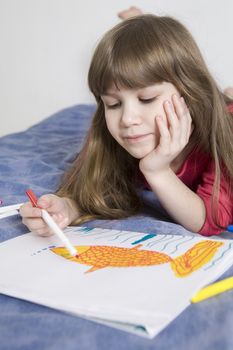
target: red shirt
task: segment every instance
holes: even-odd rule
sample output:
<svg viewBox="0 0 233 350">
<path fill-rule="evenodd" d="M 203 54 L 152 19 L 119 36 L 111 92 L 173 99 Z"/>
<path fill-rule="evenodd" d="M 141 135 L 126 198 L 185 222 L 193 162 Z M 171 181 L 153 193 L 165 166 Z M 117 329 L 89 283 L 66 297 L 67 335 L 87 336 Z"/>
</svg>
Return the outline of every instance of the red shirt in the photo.
<svg viewBox="0 0 233 350">
<path fill-rule="evenodd" d="M 211 198 L 213 187 L 215 174 L 214 163 L 210 156 L 207 155 L 200 151 L 194 150 L 190 154 L 185 161 L 182 166 L 176 174 L 182 182 L 197 194 L 204 202 L 206 210 L 206 218 L 204 224 L 199 232 L 201 234 L 206 236 L 217 235 L 225 230 L 220 228 L 214 223 L 211 208 Z M 230 191 L 229 184 L 224 173 L 223 169 L 221 169 L 222 173 L 220 183 L 220 190 L 217 208 L 217 214 L 220 225 L 226 228 L 229 224 L 233 223 L 233 195 Z"/>
<path fill-rule="evenodd" d="M 210 156 L 199 150 L 194 149 L 188 156 L 176 174 L 179 179 L 202 199 L 205 205 L 206 211 L 206 219 L 199 233 L 205 236 L 218 235 L 225 230 L 220 228 L 214 222 L 211 209 L 211 198 L 213 187 L 215 174 L 214 163 Z M 220 191 L 218 201 L 217 212 L 219 224 L 225 228 L 229 225 L 233 223 L 233 195 L 229 188 L 229 183 L 224 175 L 224 171 L 221 169 Z M 143 183 L 145 188 L 151 189 L 143 176 L 144 180 Z"/>
</svg>

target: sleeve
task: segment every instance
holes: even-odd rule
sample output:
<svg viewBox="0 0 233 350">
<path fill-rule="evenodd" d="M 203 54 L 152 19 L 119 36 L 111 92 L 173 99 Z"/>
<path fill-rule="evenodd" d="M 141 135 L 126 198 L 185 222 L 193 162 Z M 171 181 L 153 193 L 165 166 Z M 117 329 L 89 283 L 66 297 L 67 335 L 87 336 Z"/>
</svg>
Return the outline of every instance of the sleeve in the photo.
<svg viewBox="0 0 233 350">
<path fill-rule="evenodd" d="M 228 112 L 233 113 L 233 103 L 232 103 L 228 105 L 227 108 Z"/>
<path fill-rule="evenodd" d="M 210 164 L 205 172 L 203 173 L 202 182 L 198 187 L 196 193 L 201 197 L 204 202 L 206 210 L 206 219 L 199 233 L 205 236 L 218 235 L 225 230 L 215 224 L 211 208 L 212 204 L 211 196 L 212 194 L 215 174 L 214 163 L 210 161 Z M 223 171 L 222 172 L 220 183 L 220 190 L 218 200 L 216 204 L 217 215 L 220 226 L 226 228 L 229 224 L 233 223 L 233 198 L 231 190 L 230 192 L 230 187 L 226 177 Z"/>
</svg>

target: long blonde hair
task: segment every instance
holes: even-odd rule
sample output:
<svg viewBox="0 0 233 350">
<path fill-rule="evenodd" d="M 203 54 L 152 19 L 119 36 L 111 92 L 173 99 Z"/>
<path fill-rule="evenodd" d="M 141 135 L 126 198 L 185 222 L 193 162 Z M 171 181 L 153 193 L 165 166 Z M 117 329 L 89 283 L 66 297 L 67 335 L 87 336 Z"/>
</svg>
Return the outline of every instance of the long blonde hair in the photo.
<svg viewBox="0 0 233 350">
<path fill-rule="evenodd" d="M 77 159 L 66 175 L 58 193 L 76 200 L 81 215 L 76 224 L 94 218 L 121 218 L 134 214 L 140 207 L 140 200 L 136 186 L 137 179 L 135 175 L 138 170 L 138 161 L 134 159 L 112 138 L 106 126 L 104 108 L 101 97 L 113 83 L 117 86 L 123 86 L 129 88 L 141 88 L 155 83 L 166 82 L 172 83 L 184 98 L 189 108 L 192 118 L 194 128 L 188 148 L 199 147 L 211 156 L 215 165 L 215 180 L 212 201 L 215 215 L 221 176 L 221 167 L 224 166 L 230 184 L 233 177 L 233 164 L 232 160 L 233 142 L 232 134 L 233 126 L 233 118 L 227 111 L 227 104 L 231 100 L 222 94 L 208 70 L 197 45 L 191 35 L 185 27 L 175 19 L 168 17 L 160 17 L 153 15 L 144 15 L 121 22 L 105 34 L 95 50 L 91 63 L 88 76 L 89 86 L 97 101 L 97 108 L 83 148 Z"/>
</svg>

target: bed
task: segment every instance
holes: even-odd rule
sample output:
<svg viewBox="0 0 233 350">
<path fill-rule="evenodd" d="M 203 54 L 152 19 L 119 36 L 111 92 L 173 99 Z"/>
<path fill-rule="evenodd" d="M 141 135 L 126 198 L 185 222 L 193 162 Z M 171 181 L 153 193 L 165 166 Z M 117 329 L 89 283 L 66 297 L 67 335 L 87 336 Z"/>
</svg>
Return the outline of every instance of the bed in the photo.
<svg viewBox="0 0 233 350">
<path fill-rule="evenodd" d="M 28 302 L 0 294 L 0 350 L 27 349 L 33 350 L 50 349 L 83 350 L 110 349 L 135 350 L 140 349 L 175 349 L 179 350 L 206 349 L 233 349 L 232 325 L 233 321 L 233 290 L 221 295 L 190 306 L 155 338 L 150 340 L 84 319 Z M 30 187 L 39 195 L 55 191 L 65 170 L 69 166 L 80 150 L 95 109 L 95 105 L 77 105 L 60 111 L 25 131 L 0 138 L 0 196 L 5 206 L 26 201 L 25 191 Z M 139 214 L 132 217 L 120 220 L 98 220 L 87 222 L 85 226 L 128 230 L 149 233 L 178 234 L 192 234 L 180 226 L 173 223 L 150 191 L 142 191 L 142 196 L 144 203 L 143 209 Z M 1 219 L 0 234 L 0 242 L 27 233 L 27 228 L 22 224 L 19 214 Z M 233 275 L 233 267 L 225 273 L 223 277 Z M 231 234 L 223 234 L 223 237 L 231 238 Z"/>
</svg>

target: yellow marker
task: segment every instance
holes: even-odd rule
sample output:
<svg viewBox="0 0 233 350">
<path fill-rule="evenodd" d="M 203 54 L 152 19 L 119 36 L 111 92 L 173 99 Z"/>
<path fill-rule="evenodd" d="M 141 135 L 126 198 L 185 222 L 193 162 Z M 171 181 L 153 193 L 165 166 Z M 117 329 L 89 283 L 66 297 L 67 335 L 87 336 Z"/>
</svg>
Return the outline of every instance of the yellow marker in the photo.
<svg viewBox="0 0 233 350">
<path fill-rule="evenodd" d="M 210 285 L 202 289 L 198 292 L 194 296 L 191 300 L 192 303 L 197 303 L 201 301 L 211 297 L 232 289 L 233 289 L 233 277 L 230 277 Z"/>
</svg>

